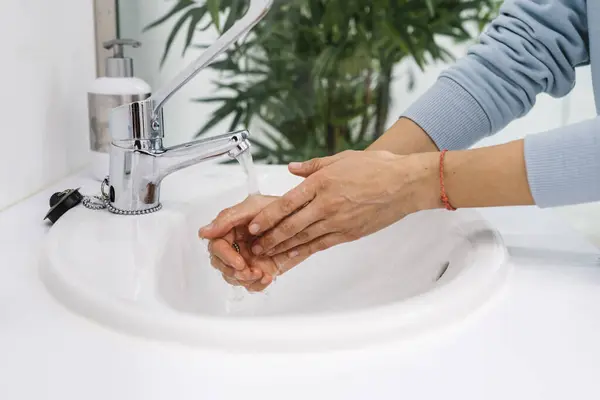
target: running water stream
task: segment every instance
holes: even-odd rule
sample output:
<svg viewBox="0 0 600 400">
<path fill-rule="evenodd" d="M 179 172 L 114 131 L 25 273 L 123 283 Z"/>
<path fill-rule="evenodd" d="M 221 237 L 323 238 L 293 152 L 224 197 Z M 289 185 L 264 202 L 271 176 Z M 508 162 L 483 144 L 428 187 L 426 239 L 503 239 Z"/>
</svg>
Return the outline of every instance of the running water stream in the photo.
<svg viewBox="0 0 600 400">
<path fill-rule="evenodd" d="M 232 286 L 226 301 L 225 308 L 225 312 L 230 315 L 243 313 L 244 315 L 253 314 L 253 310 L 260 304 L 254 304 L 258 301 L 265 301 L 267 295 L 264 293 L 249 293 L 243 286 Z M 242 153 L 236 158 L 246 174 L 247 178 L 248 196 L 260 194 L 257 175 L 251 152 L 249 150 Z"/>
</svg>

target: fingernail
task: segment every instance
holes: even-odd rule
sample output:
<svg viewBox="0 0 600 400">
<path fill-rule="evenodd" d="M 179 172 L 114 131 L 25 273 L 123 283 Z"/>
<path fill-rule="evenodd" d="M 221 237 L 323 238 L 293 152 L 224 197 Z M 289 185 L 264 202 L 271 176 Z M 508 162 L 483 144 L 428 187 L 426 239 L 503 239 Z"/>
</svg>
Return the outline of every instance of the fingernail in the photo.
<svg viewBox="0 0 600 400">
<path fill-rule="evenodd" d="M 294 250 L 291 250 L 293 251 L 290 251 L 288 255 L 291 258 L 293 258 L 299 255 L 298 251 Z"/>
<path fill-rule="evenodd" d="M 261 280 L 261 284 L 266 284 L 270 283 L 271 279 L 272 279 L 270 275 L 266 274 L 265 275 Z"/>
<path fill-rule="evenodd" d="M 249 227 L 249 231 L 251 234 L 255 234 L 259 232 L 260 228 L 261 227 L 257 224 L 253 224 Z"/>
<path fill-rule="evenodd" d="M 251 275 L 253 279 L 257 279 L 261 277 L 262 276 L 262 272 L 260 270 L 256 269 L 252 269 L 251 271 Z"/>
<path fill-rule="evenodd" d="M 243 262 L 234 262 L 232 266 L 233 266 L 233 268 L 239 271 L 241 271 L 245 269 L 246 267 Z"/>
<path fill-rule="evenodd" d="M 213 228 L 214 224 L 212 223 L 209 224 L 201 228 L 200 231 L 201 233 L 205 231 L 210 230 Z"/>
<path fill-rule="evenodd" d="M 289 163 L 289 168 L 292 169 L 301 169 L 303 164 L 304 163 L 298 162 L 293 162 Z"/>
<path fill-rule="evenodd" d="M 236 271 L 234 274 L 235 279 L 244 280 L 248 279 L 246 277 L 245 271 Z"/>
<path fill-rule="evenodd" d="M 263 249 L 260 245 L 255 245 L 252 249 L 253 253 L 256 255 L 260 255 L 262 253 Z"/>
</svg>

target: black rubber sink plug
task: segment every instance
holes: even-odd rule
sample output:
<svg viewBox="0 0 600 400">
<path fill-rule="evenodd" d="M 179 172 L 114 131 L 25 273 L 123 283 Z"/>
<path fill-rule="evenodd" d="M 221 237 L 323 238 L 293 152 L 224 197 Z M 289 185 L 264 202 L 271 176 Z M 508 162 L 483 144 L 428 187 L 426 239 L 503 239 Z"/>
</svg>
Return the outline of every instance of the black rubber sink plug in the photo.
<svg viewBox="0 0 600 400">
<path fill-rule="evenodd" d="M 50 209 L 44 218 L 49 220 L 53 224 L 63 215 L 72 208 L 76 206 L 83 200 L 83 196 L 80 194 L 79 189 L 68 189 L 61 192 L 54 193 L 50 198 L 49 205 L 50 203 Z"/>
</svg>

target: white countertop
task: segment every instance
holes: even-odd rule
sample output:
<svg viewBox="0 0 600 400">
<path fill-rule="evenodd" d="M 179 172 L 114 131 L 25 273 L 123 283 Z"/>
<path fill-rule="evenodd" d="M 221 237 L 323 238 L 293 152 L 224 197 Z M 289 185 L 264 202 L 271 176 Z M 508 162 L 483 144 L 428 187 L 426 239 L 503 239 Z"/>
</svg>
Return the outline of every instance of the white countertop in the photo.
<svg viewBox="0 0 600 400">
<path fill-rule="evenodd" d="M 508 246 L 519 254 L 530 253 L 534 258 L 513 258 L 514 267 L 504 291 L 481 310 L 445 332 L 413 343 L 400 343 L 341 353 L 290 355 L 237 355 L 148 341 L 113 332 L 67 311 L 48 294 L 37 276 L 36 255 L 49 227 L 42 221 L 50 194 L 59 189 L 81 186 L 84 193 L 95 192 L 97 188 L 81 174 L 70 178 L 0 214 L 0 399 L 14 400 L 47 399 L 67 400 L 248 399 L 429 399 L 493 400 L 498 399 L 600 399 L 600 385 L 595 383 L 600 371 L 600 264 L 594 262 L 596 249 L 573 231 L 550 211 L 531 208 L 488 209 L 482 212 L 502 233 Z"/>
</svg>

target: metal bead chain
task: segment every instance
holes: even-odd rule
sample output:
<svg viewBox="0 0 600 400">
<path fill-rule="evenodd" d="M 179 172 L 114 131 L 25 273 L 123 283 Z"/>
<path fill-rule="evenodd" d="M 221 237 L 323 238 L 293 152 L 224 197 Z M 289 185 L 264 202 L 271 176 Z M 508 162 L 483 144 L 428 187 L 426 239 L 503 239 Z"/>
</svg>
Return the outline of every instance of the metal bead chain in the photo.
<svg viewBox="0 0 600 400">
<path fill-rule="evenodd" d="M 105 200 L 101 197 L 96 195 L 97 196 L 85 196 L 82 201 L 82 204 L 87 208 L 93 210 L 101 210 L 107 208 L 107 204 Z"/>
<path fill-rule="evenodd" d="M 93 210 L 99 210 L 106 209 L 113 214 L 133 216 L 136 215 L 143 215 L 152 213 L 158 211 L 162 209 L 162 204 L 158 204 L 158 205 L 149 209 L 143 210 L 122 210 L 118 209 L 111 205 L 109 199 L 108 195 L 104 192 L 105 187 L 109 185 L 108 178 L 107 176 L 103 181 L 101 187 L 101 195 L 89 196 L 85 196 L 82 201 L 82 204 L 87 208 Z"/>
<path fill-rule="evenodd" d="M 127 215 L 131 216 L 136 215 L 143 215 L 153 213 L 162 209 L 162 204 L 158 204 L 158 205 L 149 209 L 143 210 L 121 210 L 116 208 L 109 204 L 107 204 L 106 207 L 107 208 L 109 212 L 120 215 Z"/>
</svg>

